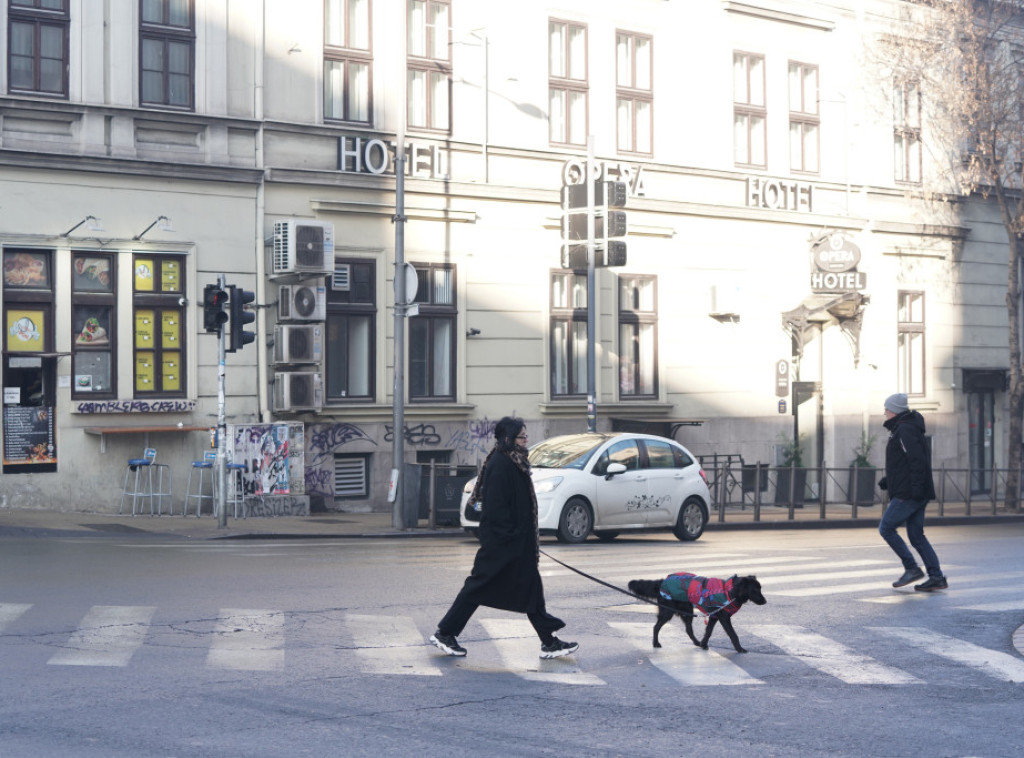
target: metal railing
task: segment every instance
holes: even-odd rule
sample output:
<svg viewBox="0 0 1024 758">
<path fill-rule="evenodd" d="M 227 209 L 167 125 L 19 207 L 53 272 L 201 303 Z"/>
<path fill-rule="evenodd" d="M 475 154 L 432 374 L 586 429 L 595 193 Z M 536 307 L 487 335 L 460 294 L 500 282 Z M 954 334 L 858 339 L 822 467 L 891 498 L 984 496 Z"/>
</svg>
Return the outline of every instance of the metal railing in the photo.
<svg viewBox="0 0 1024 758">
<path fill-rule="evenodd" d="M 774 519 L 783 509 L 788 519 L 796 519 L 798 509 L 803 519 L 812 518 L 815 508 L 819 519 L 863 517 L 877 519 L 888 498 L 876 485 L 885 472 L 875 468 L 816 468 L 774 467 L 763 464 L 744 464 L 735 457 L 706 457 L 701 461 L 711 490 L 711 518 L 725 523 L 727 515 L 741 514 L 760 522 L 763 509 L 769 509 Z M 1002 513 L 1022 514 L 1021 506 L 1009 511 L 1003 505 L 1009 471 L 1005 469 L 942 468 L 932 471 L 937 494 L 929 514 L 934 516 L 995 515 Z M 1023 476 L 1020 492 L 1024 492 Z"/>
</svg>

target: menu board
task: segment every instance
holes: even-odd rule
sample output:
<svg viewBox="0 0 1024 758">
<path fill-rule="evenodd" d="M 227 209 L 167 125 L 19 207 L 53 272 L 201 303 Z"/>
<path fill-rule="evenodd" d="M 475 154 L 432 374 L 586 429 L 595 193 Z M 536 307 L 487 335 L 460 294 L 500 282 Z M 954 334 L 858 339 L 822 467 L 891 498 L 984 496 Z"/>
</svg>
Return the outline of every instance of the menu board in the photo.
<svg viewBox="0 0 1024 758">
<path fill-rule="evenodd" d="M 181 266 L 179 261 L 168 261 L 166 260 L 161 262 L 161 291 L 168 292 L 180 292 L 180 272 Z"/>
<path fill-rule="evenodd" d="M 53 420 L 53 408 L 46 406 L 4 406 L 3 411 L 3 461 L 5 465 L 46 464 L 53 464 L 57 462 Z"/>
<path fill-rule="evenodd" d="M 154 337 L 154 324 L 155 316 L 153 310 L 140 310 L 135 311 L 135 344 L 136 348 L 147 349 L 151 349 L 155 346 Z"/>
<path fill-rule="evenodd" d="M 151 392 L 155 390 L 155 370 L 153 353 L 149 352 L 145 353 L 136 353 L 135 366 L 135 386 L 137 391 L 147 392 Z"/>
<path fill-rule="evenodd" d="M 166 349 L 168 348 L 175 349 L 180 347 L 180 315 L 177 311 L 166 310 L 161 313 L 162 327 L 162 347 Z"/>
<path fill-rule="evenodd" d="M 163 373 L 162 378 L 163 390 L 168 392 L 181 390 L 180 361 L 180 357 L 178 353 L 170 353 L 168 352 L 163 354 Z"/>
</svg>

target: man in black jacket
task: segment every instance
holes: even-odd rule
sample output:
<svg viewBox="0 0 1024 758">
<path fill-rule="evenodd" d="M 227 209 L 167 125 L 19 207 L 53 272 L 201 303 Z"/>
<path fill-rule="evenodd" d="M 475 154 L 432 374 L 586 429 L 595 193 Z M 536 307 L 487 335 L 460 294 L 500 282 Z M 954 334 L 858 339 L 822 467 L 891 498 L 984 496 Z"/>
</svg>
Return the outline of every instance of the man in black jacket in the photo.
<svg viewBox="0 0 1024 758">
<path fill-rule="evenodd" d="M 896 531 L 899 526 L 904 524 L 911 544 L 919 554 L 928 574 L 928 580 L 914 587 L 915 591 L 929 592 L 948 588 L 947 581 L 941 570 L 938 557 L 924 534 L 924 517 L 928 501 L 936 497 L 929 455 L 925 445 L 925 423 L 920 413 L 909 409 L 906 393 L 895 393 L 885 400 L 885 427 L 890 433 L 886 448 L 885 475 L 879 482 L 879 487 L 887 491 L 891 499 L 879 525 L 880 534 L 901 560 L 905 570 L 902 576 L 893 583 L 893 587 L 902 587 L 925 576 L 906 544 Z"/>
</svg>

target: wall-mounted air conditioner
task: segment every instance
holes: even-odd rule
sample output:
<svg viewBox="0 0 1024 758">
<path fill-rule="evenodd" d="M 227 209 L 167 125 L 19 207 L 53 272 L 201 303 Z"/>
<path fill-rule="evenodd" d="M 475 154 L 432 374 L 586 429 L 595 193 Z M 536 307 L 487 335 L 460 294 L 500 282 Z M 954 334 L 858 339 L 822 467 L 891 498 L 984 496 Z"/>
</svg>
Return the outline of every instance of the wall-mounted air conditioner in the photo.
<svg viewBox="0 0 1024 758">
<path fill-rule="evenodd" d="M 278 364 L 320 363 L 323 353 L 323 324 L 295 325 L 277 324 L 274 331 L 274 342 L 273 363 Z"/>
<path fill-rule="evenodd" d="M 298 273 L 325 274 L 334 273 L 334 223 L 308 220 L 283 220 L 274 223 L 274 229 L 272 255 L 272 274 L 294 274 Z"/>
<path fill-rule="evenodd" d="M 320 374 L 313 372 L 286 372 L 275 374 L 274 380 L 273 397 L 275 411 L 318 410 L 323 406 L 322 381 Z"/>
<path fill-rule="evenodd" d="M 278 311 L 279 319 L 285 321 L 324 321 L 326 317 L 326 288 L 322 286 L 303 284 L 297 285 L 283 285 L 279 286 Z"/>
</svg>

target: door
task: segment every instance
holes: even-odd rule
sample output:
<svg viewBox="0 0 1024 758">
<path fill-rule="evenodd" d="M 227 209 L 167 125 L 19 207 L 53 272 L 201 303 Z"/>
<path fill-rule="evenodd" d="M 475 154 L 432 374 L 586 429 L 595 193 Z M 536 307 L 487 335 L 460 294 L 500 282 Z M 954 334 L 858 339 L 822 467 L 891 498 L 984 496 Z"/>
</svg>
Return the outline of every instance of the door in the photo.
<svg viewBox="0 0 1024 758">
<path fill-rule="evenodd" d="M 596 476 L 594 496 L 595 529 L 643 527 L 646 523 L 647 511 L 651 505 L 648 490 L 647 472 L 640 467 L 640 451 L 635 440 L 628 439 L 615 442 L 599 458 L 592 471 Z M 604 474 L 610 463 L 620 463 L 626 466 L 626 471 L 606 479 Z"/>
<path fill-rule="evenodd" d="M 54 427 L 54 418 L 56 394 L 56 359 L 50 356 L 8 356 L 3 357 L 3 468 L 4 474 L 56 471 L 57 457 Z"/>
<path fill-rule="evenodd" d="M 822 393 L 821 384 L 817 382 L 793 382 L 794 402 L 794 429 L 800 444 L 802 464 L 808 469 L 806 476 L 805 499 L 813 501 L 818 499 L 820 490 L 819 473 L 823 458 L 823 444 Z"/>
<path fill-rule="evenodd" d="M 651 505 L 647 512 L 647 526 L 671 526 L 675 523 L 674 516 L 682 504 L 681 494 L 684 490 L 685 471 L 678 465 L 679 461 L 671 444 L 666 441 L 654 440 L 643 440 L 647 454 L 644 463 L 648 479 L 648 489 Z"/>
<path fill-rule="evenodd" d="M 971 494 L 986 494 L 991 492 L 994 455 L 994 394 L 990 392 L 967 392 L 966 397 L 968 406 L 969 436 L 969 457 L 971 473 Z"/>
</svg>

